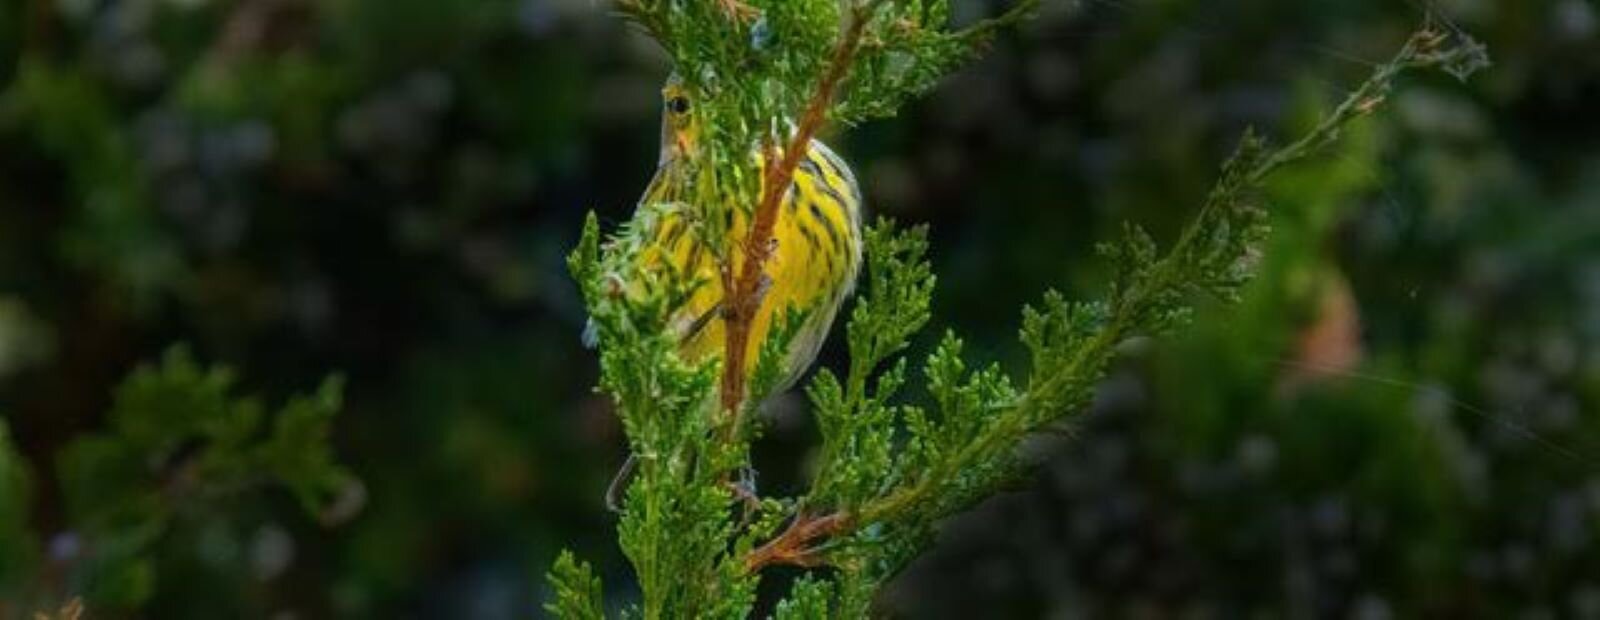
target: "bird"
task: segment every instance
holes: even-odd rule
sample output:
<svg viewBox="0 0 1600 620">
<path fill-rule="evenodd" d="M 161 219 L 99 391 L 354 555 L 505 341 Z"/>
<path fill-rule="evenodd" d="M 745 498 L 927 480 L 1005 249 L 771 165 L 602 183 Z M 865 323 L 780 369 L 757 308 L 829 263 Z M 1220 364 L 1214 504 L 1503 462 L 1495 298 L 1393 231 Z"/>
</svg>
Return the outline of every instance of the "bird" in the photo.
<svg viewBox="0 0 1600 620">
<path fill-rule="evenodd" d="M 749 343 L 758 348 L 786 308 L 810 309 L 790 342 L 775 388 L 765 394 L 753 395 L 757 399 L 789 389 L 814 362 L 844 301 L 853 293 L 863 262 L 863 196 L 849 164 L 823 142 L 812 138 L 778 207 L 771 254 L 764 264 L 763 299 L 750 325 Z M 679 357 L 693 363 L 721 357 L 725 349 L 725 327 L 721 316 L 726 296 L 717 256 L 732 256 L 748 234 L 749 222 L 743 210 L 729 207 L 722 210 L 729 248 L 720 253 L 707 245 L 693 220 L 710 210 L 690 208 L 708 177 L 694 172 L 709 161 L 696 96 L 680 76 L 673 73 L 662 88 L 661 141 L 657 170 L 635 209 L 634 222 L 643 238 L 632 264 L 635 271 L 674 275 L 695 283 L 668 311 L 667 325 L 677 339 Z M 612 509 L 635 464 L 631 456 L 607 491 L 607 503 Z M 745 376 L 754 374 L 759 357 L 753 350 L 745 355 Z M 765 160 L 751 147 L 759 167 Z M 585 338 L 594 345 L 591 329 Z"/>
</svg>

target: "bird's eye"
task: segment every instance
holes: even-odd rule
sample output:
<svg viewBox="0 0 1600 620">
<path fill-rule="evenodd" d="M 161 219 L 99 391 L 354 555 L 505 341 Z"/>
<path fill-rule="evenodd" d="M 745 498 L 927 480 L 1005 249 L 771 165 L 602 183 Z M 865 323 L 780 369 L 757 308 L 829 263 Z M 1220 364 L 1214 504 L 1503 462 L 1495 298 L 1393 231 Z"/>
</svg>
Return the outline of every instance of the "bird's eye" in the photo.
<svg viewBox="0 0 1600 620">
<path fill-rule="evenodd" d="M 690 108 L 690 104 L 687 98 L 682 96 L 672 97 L 667 103 L 668 108 L 672 113 L 681 115 L 687 113 Z"/>
</svg>

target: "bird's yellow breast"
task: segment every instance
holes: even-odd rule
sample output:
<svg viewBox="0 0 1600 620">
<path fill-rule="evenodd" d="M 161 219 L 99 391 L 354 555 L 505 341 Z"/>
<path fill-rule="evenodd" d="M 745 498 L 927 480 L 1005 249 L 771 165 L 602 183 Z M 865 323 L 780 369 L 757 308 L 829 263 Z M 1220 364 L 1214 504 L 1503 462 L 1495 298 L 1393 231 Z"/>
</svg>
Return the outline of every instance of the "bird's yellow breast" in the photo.
<svg viewBox="0 0 1600 620">
<path fill-rule="evenodd" d="M 815 141 L 795 172 L 793 187 L 782 200 L 773 235 L 776 246 L 764 269 L 768 282 L 764 301 L 751 326 L 751 347 L 759 347 L 770 331 L 775 316 L 787 308 L 812 310 L 791 345 L 783 386 L 793 382 L 814 359 L 844 298 L 852 291 L 861 263 L 861 194 L 847 165 L 823 143 Z M 699 284 L 671 313 L 671 324 L 682 335 L 681 355 L 694 361 L 722 355 L 725 345 L 721 303 L 725 296 L 715 256 L 696 233 L 690 209 L 669 207 L 660 212 L 640 260 L 644 269 L 670 269 Z M 688 176 L 668 163 L 659 172 L 644 196 L 643 205 L 672 203 L 692 195 Z M 729 209 L 728 241 L 738 247 L 749 230 L 744 214 Z M 740 252 L 729 252 L 735 271 L 742 268 Z M 747 354 L 747 373 L 753 369 L 757 355 Z"/>
</svg>

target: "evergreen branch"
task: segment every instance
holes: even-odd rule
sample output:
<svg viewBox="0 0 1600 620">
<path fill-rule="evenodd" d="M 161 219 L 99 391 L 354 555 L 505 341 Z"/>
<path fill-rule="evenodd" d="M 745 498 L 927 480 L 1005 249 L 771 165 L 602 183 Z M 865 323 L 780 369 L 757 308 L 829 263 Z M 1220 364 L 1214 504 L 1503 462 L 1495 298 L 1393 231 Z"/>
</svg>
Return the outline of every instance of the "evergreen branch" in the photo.
<svg viewBox="0 0 1600 620">
<path fill-rule="evenodd" d="M 1026 312 L 1023 335 L 1035 354 L 1035 375 L 1027 390 L 1013 399 L 999 398 L 968 403 L 968 414 L 984 417 L 976 434 L 958 437 L 954 449 L 930 464 L 915 481 L 854 508 L 828 512 L 799 511 L 783 532 L 746 556 L 744 568 L 752 573 L 773 565 L 811 567 L 829 563 L 826 554 L 837 547 L 826 541 L 850 538 L 872 524 L 901 524 L 913 534 L 992 491 L 991 481 L 1015 473 L 1012 450 L 1029 435 L 1084 406 L 1120 344 L 1142 333 L 1159 333 L 1179 324 L 1190 312 L 1187 293 L 1210 292 L 1231 298 L 1253 273 L 1255 251 L 1267 231 L 1253 197 L 1271 173 L 1335 144 L 1345 124 L 1376 110 L 1399 76 L 1409 69 L 1442 68 L 1460 75 L 1488 64 L 1483 47 L 1461 34 L 1455 42 L 1429 24 L 1414 34 L 1390 62 L 1381 66 L 1301 139 L 1270 152 L 1256 136 L 1248 133 L 1193 221 L 1159 260 L 1152 241 L 1135 229 L 1120 246 L 1111 246 L 1106 253 L 1119 262 L 1119 277 L 1106 304 L 1070 304 L 1056 294 L 1046 296 L 1045 310 Z M 960 375 L 959 342 L 950 338 L 947 345 L 956 375 Z M 960 479 L 976 471 L 976 485 Z M 936 353 L 929 370 L 940 363 L 942 353 Z M 991 392 L 1005 394 L 1001 381 Z"/>
<path fill-rule="evenodd" d="M 1430 15 L 1420 29 L 1410 37 L 1391 62 L 1379 66 L 1371 77 L 1352 93 L 1331 113 L 1325 116 L 1315 129 L 1299 140 L 1280 149 L 1265 159 L 1251 175 L 1251 182 L 1259 183 L 1270 173 L 1288 164 L 1306 157 L 1324 148 L 1340 136 L 1342 126 L 1357 117 L 1370 114 L 1387 99 L 1399 74 L 1412 69 L 1439 68 L 1462 80 L 1476 71 L 1489 67 L 1491 63 L 1484 45 L 1453 29 L 1448 31 Z"/>
<path fill-rule="evenodd" d="M 260 399 L 235 395 L 236 377 L 228 367 L 202 366 L 182 347 L 174 347 L 157 364 L 141 366 L 117 387 L 106 431 L 78 437 L 59 453 L 57 465 L 63 497 L 73 531 L 84 539 L 83 550 L 63 566 L 70 580 L 84 584 L 83 595 L 93 604 L 110 608 L 131 607 L 144 603 L 151 588 L 131 586 L 154 578 L 152 556 L 159 544 L 182 532 L 179 523 L 235 501 L 266 485 L 280 486 L 295 495 L 307 513 L 330 523 L 348 518 L 359 505 L 360 485 L 353 475 L 335 462 L 328 436 L 332 420 L 342 406 L 342 380 L 330 378 L 313 394 L 291 398 L 279 408 L 270 408 Z"/>
<path fill-rule="evenodd" d="M 565 620 L 603 620 L 603 599 L 601 582 L 588 564 L 578 561 L 571 552 L 562 552 L 547 577 L 555 593 L 555 599 L 545 605 L 545 609 L 555 617 Z"/>
<path fill-rule="evenodd" d="M 1015 448 L 1029 436 L 1084 408 L 1121 344 L 1136 335 L 1165 333 L 1188 318 L 1198 293 L 1233 299 L 1252 275 L 1266 228 L 1256 196 L 1269 174 L 1334 144 L 1345 124 L 1376 109 L 1405 69 L 1437 67 L 1462 75 L 1486 63 L 1480 46 L 1426 27 L 1303 138 L 1274 151 L 1247 134 L 1191 223 L 1163 254 L 1145 233 L 1130 227 L 1121 241 L 1101 248 L 1117 269 L 1105 301 L 1073 304 L 1054 292 L 1024 313 L 1020 337 L 1032 355 L 1032 373 L 1020 390 L 996 364 L 970 372 L 961 357 L 962 340 L 947 334 L 923 368 L 932 408 L 894 404 L 907 379 L 906 344 L 927 323 L 934 281 L 923 234 L 880 223 L 866 233 L 864 291 L 848 321 L 850 369 L 843 379 L 824 369 L 808 388 L 822 437 L 821 461 L 809 492 L 795 500 L 753 499 L 742 514 L 727 478 L 750 462 L 744 415 L 754 398 L 776 386 L 787 347 L 809 308 L 789 308 L 755 354 L 749 351 L 752 325 L 763 306 L 775 228 L 798 167 L 822 125 L 888 115 L 971 55 L 999 29 L 1032 13 L 1038 0 L 1023 0 L 999 17 L 963 30 L 948 31 L 949 2 L 938 0 L 621 0 L 621 7 L 662 42 L 698 100 L 697 117 L 707 129 L 701 161 L 694 163 L 695 196 L 684 205 L 641 205 L 635 219 L 603 245 L 593 216 L 569 265 L 584 294 L 601 348 L 601 388 L 612 395 L 639 466 L 625 499 L 618 541 L 640 576 L 640 617 L 746 617 L 765 568 L 782 565 L 833 570 L 803 576 L 778 610 L 779 617 L 863 616 L 875 589 L 926 546 L 938 521 L 981 500 L 1024 470 Z M 721 365 L 680 360 L 667 311 L 697 284 L 671 269 L 658 272 L 636 268 L 661 212 L 693 208 L 705 226 L 696 233 L 713 251 L 723 289 L 724 348 Z M 559 606 L 570 616 L 592 617 L 599 583 L 568 556 L 551 572 Z M 734 212 L 747 216 L 745 235 L 730 235 Z M 748 355 L 759 355 L 754 375 L 746 377 Z"/>
</svg>

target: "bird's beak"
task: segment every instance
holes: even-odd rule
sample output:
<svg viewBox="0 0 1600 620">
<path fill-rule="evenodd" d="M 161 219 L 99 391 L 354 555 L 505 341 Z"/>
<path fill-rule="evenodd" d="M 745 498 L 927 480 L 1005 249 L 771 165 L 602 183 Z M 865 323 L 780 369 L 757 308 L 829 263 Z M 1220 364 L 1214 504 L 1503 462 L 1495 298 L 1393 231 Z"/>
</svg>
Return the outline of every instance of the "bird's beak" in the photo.
<svg viewBox="0 0 1600 620">
<path fill-rule="evenodd" d="M 664 165 L 675 157 L 681 147 L 681 141 L 665 118 L 663 118 L 661 132 L 660 151 L 658 159 L 658 165 Z"/>
</svg>

